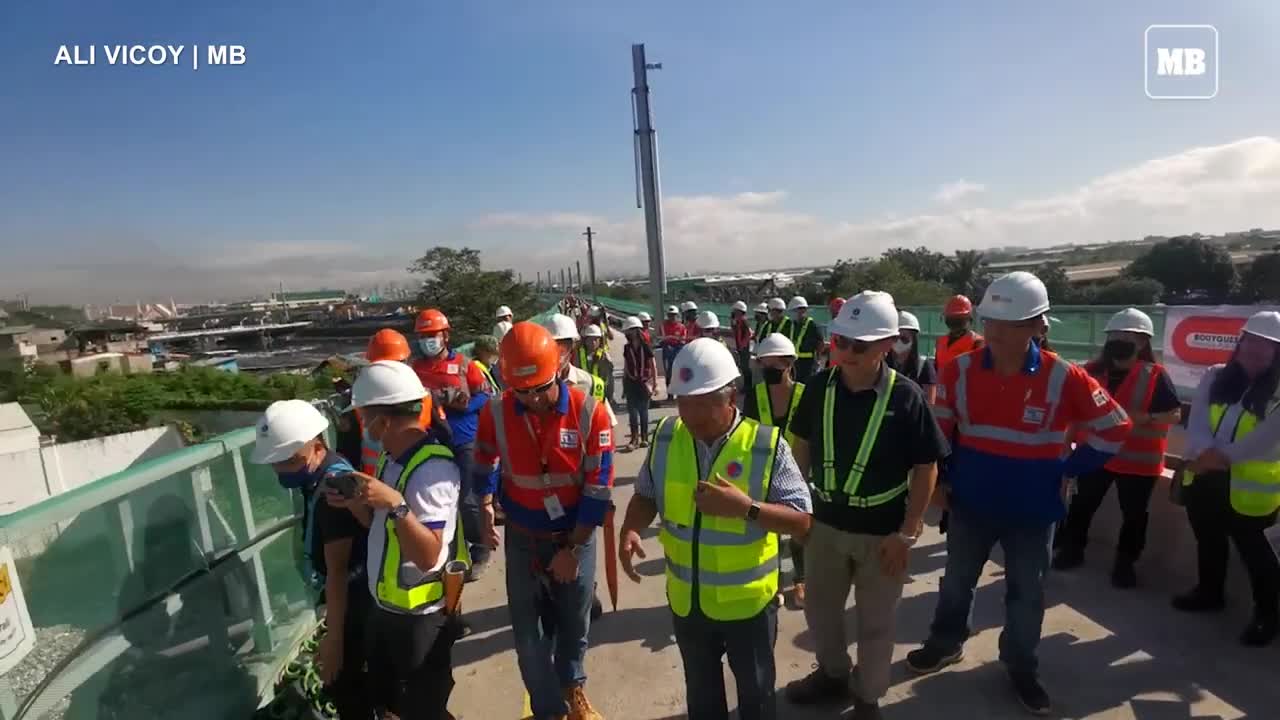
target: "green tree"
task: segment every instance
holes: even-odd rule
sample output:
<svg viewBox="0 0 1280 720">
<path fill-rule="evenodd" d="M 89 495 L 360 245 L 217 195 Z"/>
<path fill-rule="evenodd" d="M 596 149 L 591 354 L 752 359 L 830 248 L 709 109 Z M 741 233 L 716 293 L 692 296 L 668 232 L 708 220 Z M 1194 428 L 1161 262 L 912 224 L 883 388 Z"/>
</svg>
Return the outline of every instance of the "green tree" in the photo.
<svg viewBox="0 0 1280 720">
<path fill-rule="evenodd" d="M 1065 270 L 1059 265 L 1041 265 L 1032 273 L 1044 283 L 1051 303 L 1062 304 L 1074 304 L 1073 299 L 1074 293 Z"/>
<path fill-rule="evenodd" d="M 1158 302 L 1164 293 L 1164 288 L 1159 281 L 1149 278 L 1132 278 L 1122 277 L 1095 288 L 1090 299 L 1080 304 L 1125 305 L 1149 305 Z"/>
<path fill-rule="evenodd" d="M 844 297 L 850 296 L 864 290 L 877 290 L 890 293 L 898 305 L 923 305 L 942 304 L 950 294 L 949 288 L 939 282 L 915 279 L 897 260 L 885 257 L 878 260 L 857 262 L 845 261 L 838 263 L 824 285 L 830 293 Z"/>
<path fill-rule="evenodd" d="M 967 251 L 956 251 L 955 256 L 949 263 L 949 269 L 944 282 L 949 286 L 953 293 L 966 295 L 976 302 L 990 282 L 989 274 L 984 268 L 985 259 L 982 252 L 973 250 Z"/>
<path fill-rule="evenodd" d="M 1241 297 L 1248 302 L 1280 301 L 1280 253 L 1269 253 L 1255 258 L 1243 274 L 1241 280 Z"/>
<path fill-rule="evenodd" d="M 1225 248 L 1196 237 L 1183 236 L 1172 238 L 1154 245 L 1144 254 L 1135 259 L 1126 269 L 1126 276 L 1150 278 L 1159 281 L 1171 296 L 1179 298 L 1201 294 L 1211 301 L 1224 301 L 1233 290 L 1237 277 L 1229 252 Z"/>
<path fill-rule="evenodd" d="M 494 313 L 501 304 L 509 306 L 517 319 L 529 318 L 538 311 L 537 297 L 531 284 L 517 282 L 511 270 L 487 271 L 482 268 L 480 251 L 469 248 L 457 249 L 439 246 L 431 249 L 409 267 L 409 272 L 426 276 L 418 298 L 425 306 L 437 308 L 449 317 L 452 328 L 451 338 L 454 344 L 462 344 L 479 335 L 489 333 L 494 323 Z"/>
<path fill-rule="evenodd" d="M 903 248 L 893 248 L 884 252 L 881 257 L 895 261 L 912 277 L 916 279 L 941 283 L 945 282 L 953 267 L 952 260 L 940 253 L 934 252 L 922 246 L 914 250 Z"/>
</svg>

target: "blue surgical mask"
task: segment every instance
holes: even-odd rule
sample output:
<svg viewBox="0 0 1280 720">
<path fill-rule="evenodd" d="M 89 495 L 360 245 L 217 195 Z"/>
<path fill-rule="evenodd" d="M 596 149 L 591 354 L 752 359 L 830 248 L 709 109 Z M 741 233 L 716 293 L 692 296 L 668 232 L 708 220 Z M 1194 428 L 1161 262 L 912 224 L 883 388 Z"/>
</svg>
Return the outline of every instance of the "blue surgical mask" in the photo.
<svg viewBox="0 0 1280 720">
<path fill-rule="evenodd" d="M 278 472 L 277 475 L 279 483 L 283 488 L 291 490 L 296 489 L 304 489 L 310 485 L 317 479 L 315 473 L 307 470 L 287 472 Z"/>
<path fill-rule="evenodd" d="M 428 357 L 434 357 L 440 354 L 444 348 L 444 344 L 441 338 L 432 336 L 420 339 L 419 344 L 421 351 Z"/>
</svg>

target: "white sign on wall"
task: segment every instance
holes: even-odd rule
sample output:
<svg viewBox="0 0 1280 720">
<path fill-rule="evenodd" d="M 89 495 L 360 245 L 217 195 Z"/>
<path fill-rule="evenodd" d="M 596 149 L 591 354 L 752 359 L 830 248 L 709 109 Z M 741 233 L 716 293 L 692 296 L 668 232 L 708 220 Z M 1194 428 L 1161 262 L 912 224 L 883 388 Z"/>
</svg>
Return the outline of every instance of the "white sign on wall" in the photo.
<svg viewBox="0 0 1280 720">
<path fill-rule="evenodd" d="M 1246 320 L 1257 311 L 1280 309 L 1274 306 L 1171 306 L 1166 309 L 1162 363 L 1178 389 L 1192 390 L 1197 387 L 1204 372 L 1213 365 L 1227 362 L 1231 357 Z"/>
<path fill-rule="evenodd" d="M 3 675 L 15 666 L 33 649 L 35 642 L 34 628 L 26 605 L 16 567 L 10 550 L 6 547 L 0 547 L 0 675 Z"/>
</svg>

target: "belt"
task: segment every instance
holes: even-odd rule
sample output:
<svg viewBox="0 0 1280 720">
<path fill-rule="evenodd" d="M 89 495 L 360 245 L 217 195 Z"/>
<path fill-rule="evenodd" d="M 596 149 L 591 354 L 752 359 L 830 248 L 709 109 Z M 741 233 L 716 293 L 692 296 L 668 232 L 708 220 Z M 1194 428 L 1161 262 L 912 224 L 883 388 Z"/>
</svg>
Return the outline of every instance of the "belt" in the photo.
<svg viewBox="0 0 1280 720">
<path fill-rule="evenodd" d="M 514 523 L 508 517 L 505 527 L 518 533 L 535 539 L 548 540 L 563 540 L 571 533 L 567 530 L 557 531 L 552 531 L 536 530 L 524 527 Z"/>
</svg>

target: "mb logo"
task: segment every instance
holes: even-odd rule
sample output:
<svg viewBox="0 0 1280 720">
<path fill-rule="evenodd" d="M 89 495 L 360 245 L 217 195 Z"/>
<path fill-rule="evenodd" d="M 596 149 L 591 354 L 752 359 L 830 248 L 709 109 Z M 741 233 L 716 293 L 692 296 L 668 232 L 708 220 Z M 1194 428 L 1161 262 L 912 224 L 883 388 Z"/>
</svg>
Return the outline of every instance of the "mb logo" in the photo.
<svg viewBox="0 0 1280 720">
<path fill-rule="evenodd" d="M 1218 33 L 1213 25 L 1153 25 L 1147 28 L 1144 38 L 1145 91 L 1149 98 L 1177 100 L 1196 99 L 1211 99 L 1217 95 L 1219 70 L 1218 53 Z"/>
</svg>

